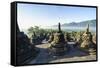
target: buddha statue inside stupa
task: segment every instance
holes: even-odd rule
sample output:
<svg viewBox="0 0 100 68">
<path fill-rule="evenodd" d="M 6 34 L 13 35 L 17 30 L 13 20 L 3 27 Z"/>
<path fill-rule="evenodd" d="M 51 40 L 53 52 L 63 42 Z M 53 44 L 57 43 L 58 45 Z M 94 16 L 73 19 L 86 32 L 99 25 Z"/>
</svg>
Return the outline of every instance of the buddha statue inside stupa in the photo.
<svg viewBox="0 0 100 68">
<path fill-rule="evenodd" d="M 65 40 L 64 35 L 61 30 L 60 23 L 58 25 L 58 30 L 55 34 L 54 32 L 54 37 L 52 42 L 50 44 L 50 51 L 52 54 L 57 56 L 64 55 L 64 53 L 67 49 L 67 45 Z"/>
</svg>

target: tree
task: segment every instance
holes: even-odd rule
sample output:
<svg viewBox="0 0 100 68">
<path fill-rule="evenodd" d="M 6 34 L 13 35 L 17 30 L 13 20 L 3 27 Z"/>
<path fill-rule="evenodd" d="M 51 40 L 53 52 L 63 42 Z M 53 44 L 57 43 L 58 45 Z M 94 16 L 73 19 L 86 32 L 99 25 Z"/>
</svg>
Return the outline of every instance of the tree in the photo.
<svg viewBox="0 0 100 68">
<path fill-rule="evenodd" d="M 33 34 L 34 30 L 33 26 L 32 28 L 31 26 L 28 30 L 28 33 L 29 37 Z"/>
</svg>

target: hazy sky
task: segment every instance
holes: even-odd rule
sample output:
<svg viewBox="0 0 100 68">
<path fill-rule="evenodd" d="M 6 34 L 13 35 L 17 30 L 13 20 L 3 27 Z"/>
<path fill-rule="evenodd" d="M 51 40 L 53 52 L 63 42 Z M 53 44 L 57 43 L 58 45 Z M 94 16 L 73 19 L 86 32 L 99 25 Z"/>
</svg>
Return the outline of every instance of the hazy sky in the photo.
<svg viewBox="0 0 100 68">
<path fill-rule="evenodd" d="M 28 4 L 22 4 L 20 2 L 17 6 L 17 10 L 18 14 L 17 12 L 18 20 L 17 19 L 20 30 L 21 29 L 26 29 L 32 26 L 40 26 L 42 27 L 54 25 L 58 24 L 58 22 L 61 22 L 61 24 L 66 23 L 74 22 L 78 22 L 87 20 L 96 19 L 96 8 L 80 7 L 64 6 L 60 6 L 44 5 Z"/>
</svg>

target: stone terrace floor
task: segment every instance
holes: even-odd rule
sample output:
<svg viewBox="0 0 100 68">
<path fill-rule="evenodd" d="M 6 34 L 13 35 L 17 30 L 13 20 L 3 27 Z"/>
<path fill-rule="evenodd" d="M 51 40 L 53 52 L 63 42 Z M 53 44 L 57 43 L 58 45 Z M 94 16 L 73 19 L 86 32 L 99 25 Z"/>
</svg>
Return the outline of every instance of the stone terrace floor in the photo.
<svg viewBox="0 0 100 68">
<path fill-rule="evenodd" d="M 48 49 L 46 49 L 50 46 L 49 45 L 48 43 L 42 43 L 44 44 L 36 45 L 36 46 L 40 51 L 40 52 L 36 58 L 31 60 L 31 61 L 28 62 L 28 64 L 36 64 L 47 63 L 51 63 L 62 62 L 66 62 L 79 61 L 85 61 L 92 60 L 96 60 L 96 55 L 89 55 L 83 52 L 76 48 L 73 48 L 72 44 L 70 47 L 71 47 L 71 48 L 69 52 L 65 52 L 67 53 L 63 56 L 56 57 L 52 55 L 51 56 L 48 52 Z"/>
</svg>

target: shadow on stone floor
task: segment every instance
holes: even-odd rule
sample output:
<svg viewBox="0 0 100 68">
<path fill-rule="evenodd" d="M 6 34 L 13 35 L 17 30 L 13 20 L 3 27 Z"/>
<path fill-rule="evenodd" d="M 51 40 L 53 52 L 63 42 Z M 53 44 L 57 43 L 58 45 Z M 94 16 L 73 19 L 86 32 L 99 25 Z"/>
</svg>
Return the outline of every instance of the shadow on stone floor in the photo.
<svg viewBox="0 0 100 68">
<path fill-rule="evenodd" d="M 49 61 L 55 60 L 66 59 L 75 57 L 79 57 L 88 56 L 89 54 L 85 52 L 81 51 L 77 49 L 73 50 L 71 50 L 67 52 L 67 50 L 64 55 L 60 56 L 55 56 L 51 54 L 49 54 Z"/>
</svg>

